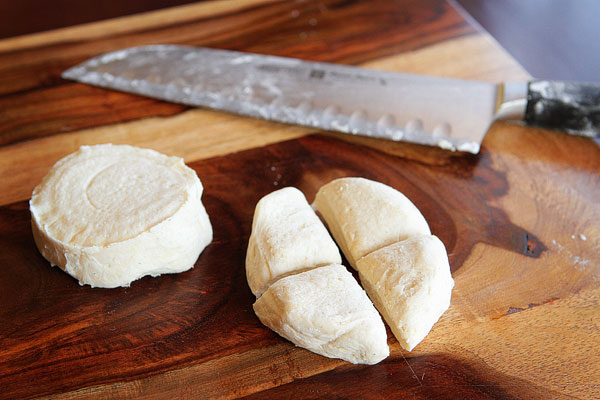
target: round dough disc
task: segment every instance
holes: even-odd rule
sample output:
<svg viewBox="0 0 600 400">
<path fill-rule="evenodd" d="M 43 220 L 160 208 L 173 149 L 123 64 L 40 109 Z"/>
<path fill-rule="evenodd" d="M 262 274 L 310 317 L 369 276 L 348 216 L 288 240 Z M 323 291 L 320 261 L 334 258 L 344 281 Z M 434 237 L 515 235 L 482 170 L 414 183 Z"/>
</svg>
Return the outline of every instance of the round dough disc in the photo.
<svg viewBox="0 0 600 400">
<path fill-rule="evenodd" d="M 53 265 L 57 265 L 80 282 L 95 287 L 107 287 L 127 286 L 133 281 L 147 275 L 182 272 L 191 268 L 201 252 L 212 241 L 212 228 L 207 214 L 201 202 L 202 184 L 193 170 L 185 166 L 181 158 L 169 157 L 152 150 L 136 148 L 131 146 L 105 144 L 93 146 L 83 146 L 76 152 L 58 161 L 34 190 L 30 204 L 34 239 L 42 255 Z"/>
</svg>

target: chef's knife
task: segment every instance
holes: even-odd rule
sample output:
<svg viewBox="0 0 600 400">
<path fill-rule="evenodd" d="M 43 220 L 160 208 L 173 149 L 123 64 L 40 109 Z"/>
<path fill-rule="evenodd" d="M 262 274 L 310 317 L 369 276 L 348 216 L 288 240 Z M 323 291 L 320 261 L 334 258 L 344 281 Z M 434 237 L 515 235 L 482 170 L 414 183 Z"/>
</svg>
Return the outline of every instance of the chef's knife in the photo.
<svg viewBox="0 0 600 400">
<path fill-rule="evenodd" d="M 194 106 L 202 106 L 255 117 L 360 135 L 439 146 L 446 149 L 477 153 L 486 131 L 495 119 L 513 119 L 574 134 L 596 137 L 600 130 L 600 85 L 548 81 L 496 84 L 373 70 L 356 67 L 231 51 L 176 45 L 151 45 L 120 50 L 93 58 L 64 72 L 62 77 L 98 86 Z"/>
</svg>

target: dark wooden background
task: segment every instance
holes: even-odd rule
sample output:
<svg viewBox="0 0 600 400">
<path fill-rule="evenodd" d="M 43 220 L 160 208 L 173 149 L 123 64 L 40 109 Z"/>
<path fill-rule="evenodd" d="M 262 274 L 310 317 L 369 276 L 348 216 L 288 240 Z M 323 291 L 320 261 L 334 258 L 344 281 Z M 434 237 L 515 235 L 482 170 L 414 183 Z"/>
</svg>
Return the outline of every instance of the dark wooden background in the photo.
<svg viewBox="0 0 600 400">
<path fill-rule="evenodd" d="M 498 41 L 535 78 L 600 82 L 600 25 L 597 20 L 600 15 L 600 0 L 578 0 L 574 1 L 556 0 L 455 0 L 452 4 L 463 9 Z M 191 0 L 138 0 L 116 1 L 66 0 L 30 0 L 8 1 L 0 1 L 0 38 L 10 37 L 143 12 L 195 2 Z"/>
</svg>

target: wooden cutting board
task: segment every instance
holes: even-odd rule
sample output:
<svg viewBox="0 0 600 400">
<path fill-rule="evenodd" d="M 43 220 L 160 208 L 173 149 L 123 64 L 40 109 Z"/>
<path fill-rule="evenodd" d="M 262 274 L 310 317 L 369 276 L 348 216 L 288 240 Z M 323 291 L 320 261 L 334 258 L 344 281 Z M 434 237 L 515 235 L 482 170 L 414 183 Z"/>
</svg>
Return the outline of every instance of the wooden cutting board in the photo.
<svg viewBox="0 0 600 400">
<path fill-rule="evenodd" d="M 598 253 L 576 251 L 582 240 L 578 235 L 595 227 L 579 220 L 579 210 L 566 210 L 560 219 L 572 226 L 568 232 L 556 232 L 550 225 L 540 224 L 531 231 L 510 217 L 523 206 L 505 198 L 514 186 L 500 164 L 486 149 L 480 156 L 448 155 L 443 165 L 430 165 L 407 160 L 327 137 L 312 136 L 189 164 L 205 184 L 204 201 L 215 230 L 215 240 L 200 257 L 194 269 L 183 274 L 144 278 L 130 287 L 108 290 L 83 287 L 57 268 L 51 268 L 36 250 L 31 233 L 28 204 L 24 201 L 0 208 L 0 266 L 3 313 L 12 317 L 1 329 L 3 370 L 13 372 L 0 378 L 4 397 L 17 398 L 78 390 L 68 396 L 94 394 L 119 398 L 124 394 L 165 394 L 182 390 L 210 395 L 246 395 L 262 389 L 283 397 L 319 390 L 320 395 L 360 395 L 382 389 L 382 394 L 431 397 L 444 393 L 465 397 L 485 398 L 490 395 L 555 398 L 558 392 L 505 372 L 506 367 L 544 361 L 540 356 L 576 339 L 579 351 L 594 354 L 593 334 L 585 326 L 569 326 L 570 307 L 586 307 L 598 286 Z M 244 262 L 254 206 L 261 197 L 280 187 L 296 186 L 312 201 L 319 186 L 341 176 L 361 176 L 378 180 L 401 190 L 419 207 L 436 235 L 446 244 L 456 285 L 451 307 L 423 343 L 410 353 L 404 352 L 390 334 L 392 356 L 377 366 L 353 366 L 342 361 L 326 359 L 295 347 L 261 325 L 251 309 L 254 298 L 246 284 Z M 531 323 L 558 323 L 568 323 L 559 341 L 543 328 L 536 332 Z M 496 368 L 487 364 L 491 359 L 477 355 L 485 352 L 520 356 Z M 548 195 L 538 206 L 560 206 L 560 196 Z M 360 380 L 366 374 L 365 383 L 349 391 L 346 383 Z M 571 169 L 578 166 L 576 156 L 563 160 Z M 297 388 L 296 379 L 310 377 Z M 527 172 L 526 162 L 514 162 Z M 582 315 L 593 317 L 593 309 Z M 527 347 L 535 344 L 536 353 Z M 591 331 L 596 322 L 588 322 Z"/>
<path fill-rule="evenodd" d="M 237 2 L 208 2 L 35 35 L 0 41 L 0 388 L 0 398 L 134 398 L 216 398 L 220 397 L 299 398 L 600 398 L 600 361 L 600 152 L 597 141 L 552 132 L 497 123 L 489 131 L 478 156 L 453 153 L 421 146 L 351 138 L 210 111 L 198 110 L 60 80 L 60 71 L 99 53 L 138 44 L 163 42 L 201 45 L 360 65 L 383 69 L 487 80 L 527 79 L 528 75 L 487 36 L 444 1 L 373 1 L 275 2 L 252 0 Z M 389 334 L 391 356 L 376 366 L 357 366 L 301 350 L 261 325 L 251 309 L 254 298 L 245 281 L 244 260 L 254 207 L 259 197 L 284 186 L 297 186 L 311 201 L 320 185 L 340 176 L 363 176 L 397 187 L 417 205 L 448 249 L 455 286 L 451 306 L 429 335 L 412 353 L 404 352 Z M 139 280 L 130 287 L 107 290 L 86 288 L 41 258 L 33 243 L 27 202 L 32 190 L 53 163 L 82 144 L 127 143 L 185 157 L 205 184 L 204 201 L 216 231 L 214 240 L 189 272 Z"/>
</svg>

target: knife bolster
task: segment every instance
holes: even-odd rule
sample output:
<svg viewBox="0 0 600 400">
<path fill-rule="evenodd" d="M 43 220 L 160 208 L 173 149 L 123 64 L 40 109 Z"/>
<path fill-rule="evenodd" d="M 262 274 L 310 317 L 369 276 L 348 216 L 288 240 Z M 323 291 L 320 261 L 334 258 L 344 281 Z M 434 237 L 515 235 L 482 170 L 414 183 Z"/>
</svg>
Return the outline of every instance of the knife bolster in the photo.
<svg viewBox="0 0 600 400">
<path fill-rule="evenodd" d="M 515 121 L 522 121 L 524 118 L 527 102 L 527 97 L 528 87 L 527 83 L 521 82 L 507 82 L 498 85 L 498 96 L 497 107 L 494 119 L 498 120 Z"/>
</svg>

